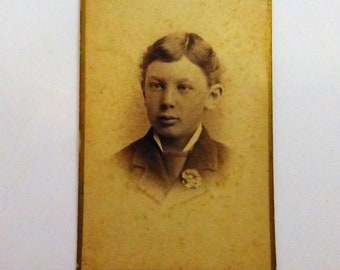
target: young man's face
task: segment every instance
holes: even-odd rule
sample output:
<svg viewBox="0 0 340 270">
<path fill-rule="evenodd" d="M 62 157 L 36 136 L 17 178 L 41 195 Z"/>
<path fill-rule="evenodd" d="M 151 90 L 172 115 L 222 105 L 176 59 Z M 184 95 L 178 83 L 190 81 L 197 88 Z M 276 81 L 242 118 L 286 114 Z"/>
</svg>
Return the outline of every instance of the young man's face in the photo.
<svg viewBox="0 0 340 270">
<path fill-rule="evenodd" d="M 148 66 L 145 79 L 144 92 L 145 104 L 149 121 L 156 131 L 162 136 L 168 138 L 190 138 L 202 121 L 204 110 L 206 109 L 208 100 L 211 99 L 211 94 L 206 77 L 202 70 L 191 62 L 185 56 L 178 61 L 167 63 L 166 62 L 154 61 Z"/>
</svg>

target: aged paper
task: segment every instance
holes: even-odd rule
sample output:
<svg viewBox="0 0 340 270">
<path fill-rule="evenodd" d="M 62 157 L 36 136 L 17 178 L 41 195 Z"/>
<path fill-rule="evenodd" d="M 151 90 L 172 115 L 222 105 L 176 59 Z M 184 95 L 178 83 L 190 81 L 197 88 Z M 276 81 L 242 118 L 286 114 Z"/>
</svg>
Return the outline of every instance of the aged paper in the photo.
<svg viewBox="0 0 340 270">
<path fill-rule="evenodd" d="M 151 269 L 272 269 L 275 263 L 273 225 L 271 145 L 271 73 L 270 28 L 271 18 L 270 1 L 203 0 L 173 1 L 101 0 L 91 1 L 83 0 L 82 5 L 82 49 L 81 116 L 82 146 L 80 172 L 79 266 L 84 270 Z M 131 143 L 143 137 L 151 126 L 146 111 L 145 101 L 141 87 L 141 71 L 139 66 L 146 49 L 159 38 L 177 32 L 184 33 L 196 33 L 212 46 L 221 63 L 223 91 L 218 105 L 215 109 L 204 114 L 203 125 L 213 139 L 225 145 L 228 150 L 227 171 L 216 181 L 210 179 L 210 174 L 204 174 L 192 164 L 193 175 L 199 174 L 202 185 L 186 188 L 180 180 L 164 193 L 141 168 L 137 174 L 127 174 L 114 158 L 116 153 Z M 173 120 L 165 119 L 163 125 L 172 125 Z M 157 72 L 162 68 L 156 67 Z"/>
</svg>

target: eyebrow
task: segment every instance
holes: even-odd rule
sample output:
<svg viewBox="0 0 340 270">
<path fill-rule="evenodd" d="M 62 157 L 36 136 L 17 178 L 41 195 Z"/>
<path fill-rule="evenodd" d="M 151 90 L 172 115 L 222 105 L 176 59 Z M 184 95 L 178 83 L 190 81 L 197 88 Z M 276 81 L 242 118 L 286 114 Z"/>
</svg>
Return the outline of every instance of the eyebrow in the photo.
<svg viewBox="0 0 340 270">
<path fill-rule="evenodd" d="M 180 79 L 176 82 L 181 83 L 189 83 L 189 84 L 193 83 L 190 79 L 184 78 Z"/>
<path fill-rule="evenodd" d="M 165 79 L 155 76 L 151 76 L 147 79 L 151 79 L 160 81 L 164 81 Z"/>
<path fill-rule="evenodd" d="M 190 79 L 186 78 L 181 78 L 177 80 L 177 83 L 193 83 Z M 164 82 L 165 80 L 166 82 L 166 79 L 152 75 L 152 76 L 149 77 L 149 79 L 151 79 Z"/>
</svg>

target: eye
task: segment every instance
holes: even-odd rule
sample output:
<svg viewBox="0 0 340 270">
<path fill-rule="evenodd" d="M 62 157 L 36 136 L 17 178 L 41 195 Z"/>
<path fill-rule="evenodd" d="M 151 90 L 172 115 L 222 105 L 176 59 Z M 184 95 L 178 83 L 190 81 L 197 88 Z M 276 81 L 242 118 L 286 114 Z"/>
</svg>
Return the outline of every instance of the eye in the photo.
<svg viewBox="0 0 340 270">
<path fill-rule="evenodd" d="M 158 91 L 156 90 L 162 90 L 164 87 L 162 83 L 158 82 L 150 82 L 149 84 L 149 88 L 152 90 Z"/>
<path fill-rule="evenodd" d="M 181 92 L 185 92 L 189 90 L 193 89 L 191 85 L 187 84 L 179 84 L 177 87 L 177 89 Z"/>
</svg>

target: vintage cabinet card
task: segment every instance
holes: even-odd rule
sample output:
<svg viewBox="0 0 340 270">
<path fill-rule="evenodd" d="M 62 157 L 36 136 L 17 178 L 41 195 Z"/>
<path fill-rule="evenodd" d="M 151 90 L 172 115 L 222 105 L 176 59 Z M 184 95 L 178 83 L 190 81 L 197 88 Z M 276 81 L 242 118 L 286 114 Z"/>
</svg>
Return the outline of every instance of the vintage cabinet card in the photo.
<svg viewBox="0 0 340 270">
<path fill-rule="evenodd" d="M 79 267 L 84 270 L 150 269 L 274 269 L 275 261 L 274 247 L 271 148 L 271 1 L 205 0 L 145 0 L 103 0 L 91 1 L 83 0 L 82 4 L 81 93 L 81 123 L 82 145 L 80 164 L 80 177 L 79 242 L 78 255 Z"/>
</svg>

